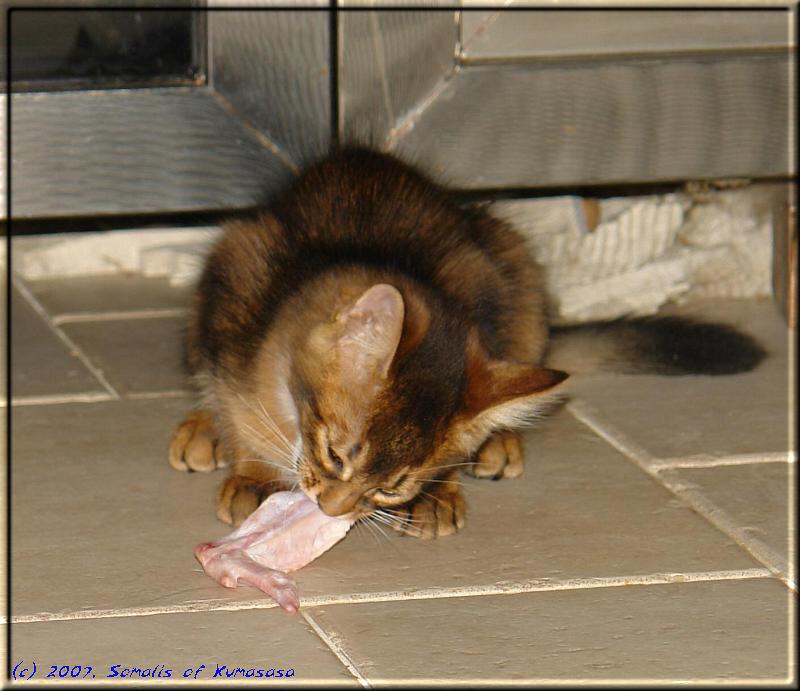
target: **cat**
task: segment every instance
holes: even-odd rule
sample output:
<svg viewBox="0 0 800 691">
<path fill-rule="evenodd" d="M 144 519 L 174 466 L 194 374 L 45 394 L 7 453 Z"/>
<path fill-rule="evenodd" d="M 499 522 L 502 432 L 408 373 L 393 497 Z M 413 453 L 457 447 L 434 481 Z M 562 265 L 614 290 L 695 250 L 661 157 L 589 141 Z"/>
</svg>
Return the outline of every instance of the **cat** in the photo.
<svg viewBox="0 0 800 691">
<path fill-rule="evenodd" d="M 308 169 L 267 208 L 248 218 L 231 221 L 208 257 L 193 299 L 186 341 L 186 362 L 202 393 L 202 403 L 175 429 L 168 460 L 178 470 L 203 471 L 231 467 L 216 496 L 216 515 L 227 524 L 238 525 L 272 492 L 299 486 L 328 515 L 373 516 L 402 533 L 427 538 L 451 535 L 464 526 L 466 507 L 459 476 L 462 471 L 481 479 L 517 478 L 523 471 L 522 430 L 560 399 L 568 373 L 543 361 L 548 350 L 548 304 L 542 272 L 519 233 L 482 207 L 460 205 L 450 192 L 395 156 L 351 146 L 334 152 Z M 670 373 L 713 370 L 716 361 L 734 359 L 733 371 L 752 368 L 764 354 L 756 343 L 728 327 L 672 319 L 636 320 L 571 329 L 578 337 L 577 365 L 600 352 L 608 359 L 618 351 L 633 368 Z M 705 343 L 720 341 L 719 351 L 697 357 L 691 344 L 670 350 L 671 341 L 697 343 L 698 329 Z"/>
</svg>

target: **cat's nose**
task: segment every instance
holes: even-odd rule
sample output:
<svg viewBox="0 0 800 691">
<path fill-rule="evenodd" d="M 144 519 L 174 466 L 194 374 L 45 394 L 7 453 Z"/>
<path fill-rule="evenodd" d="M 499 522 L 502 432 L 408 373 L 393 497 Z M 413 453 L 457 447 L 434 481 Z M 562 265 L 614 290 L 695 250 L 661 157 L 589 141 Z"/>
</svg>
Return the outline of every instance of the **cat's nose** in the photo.
<svg viewBox="0 0 800 691">
<path fill-rule="evenodd" d="M 323 512 L 332 517 L 336 517 L 350 512 L 354 507 L 354 502 L 349 502 L 326 500 L 321 499 L 318 504 L 319 507 Z"/>
<path fill-rule="evenodd" d="M 347 483 L 340 483 L 338 487 L 328 488 L 322 491 L 318 497 L 318 505 L 321 510 L 328 515 L 334 517 L 349 513 L 354 509 L 361 495 L 361 491 L 354 488 L 348 487 Z"/>
</svg>

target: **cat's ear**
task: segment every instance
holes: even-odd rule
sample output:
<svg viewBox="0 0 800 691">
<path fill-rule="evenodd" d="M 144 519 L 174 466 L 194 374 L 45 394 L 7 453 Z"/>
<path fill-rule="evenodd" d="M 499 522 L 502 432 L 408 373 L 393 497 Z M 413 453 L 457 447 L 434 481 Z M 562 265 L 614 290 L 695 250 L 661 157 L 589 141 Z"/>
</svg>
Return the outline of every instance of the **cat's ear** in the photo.
<svg viewBox="0 0 800 691">
<path fill-rule="evenodd" d="M 505 361 L 492 359 L 482 345 L 476 333 L 472 331 L 467 338 L 467 387 L 465 399 L 465 414 L 469 421 L 464 432 L 470 437 L 480 441 L 496 429 L 517 427 L 533 420 L 558 397 L 557 387 L 570 375 L 561 371 Z"/>
<path fill-rule="evenodd" d="M 402 331 L 404 318 L 404 303 L 400 292 L 393 286 L 386 284 L 376 284 L 369 288 L 353 303 L 340 312 L 336 319 L 338 327 L 337 350 L 339 351 L 341 367 L 351 374 L 353 379 L 360 380 L 366 375 L 376 375 L 382 379 L 386 377 L 398 346 Z"/>
</svg>

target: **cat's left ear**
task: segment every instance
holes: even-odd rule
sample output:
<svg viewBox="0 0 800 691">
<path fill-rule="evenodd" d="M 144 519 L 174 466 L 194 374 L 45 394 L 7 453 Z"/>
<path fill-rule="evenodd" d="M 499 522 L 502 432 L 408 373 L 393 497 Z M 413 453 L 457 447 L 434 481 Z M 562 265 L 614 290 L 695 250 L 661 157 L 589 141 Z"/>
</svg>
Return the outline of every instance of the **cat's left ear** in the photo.
<svg viewBox="0 0 800 691">
<path fill-rule="evenodd" d="M 557 387 L 570 376 L 562 371 L 499 360 L 491 358 L 481 343 L 476 333 L 472 330 L 467 340 L 467 387 L 465 399 L 465 413 L 469 421 L 465 433 L 479 441 L 496 429 L 518 427 L 535 419 L 558 395 Z"/>
<path fill-rule="evenodd" d="M 382 379 L 386 377 L 398 346 L 402 331 L 405 310 L 402 296 L 396 288 L 387 284 L 376 284 L 364 292 L 355 302 L 344 309 L 338 316 L 336 321 L 340 328 L 337 344 L 342 368 L 348 370 L 354 380 L 362 379 L 365 374 L 376 374 Z"/>
</svg>

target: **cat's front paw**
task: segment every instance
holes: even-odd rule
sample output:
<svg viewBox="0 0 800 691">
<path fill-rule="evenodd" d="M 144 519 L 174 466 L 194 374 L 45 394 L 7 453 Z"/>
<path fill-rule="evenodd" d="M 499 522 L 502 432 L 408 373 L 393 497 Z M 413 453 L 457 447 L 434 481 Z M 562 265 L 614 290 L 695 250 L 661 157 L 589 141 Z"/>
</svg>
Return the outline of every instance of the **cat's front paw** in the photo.
<svg viewBox="0 0 800 691">
<path fill-rule="evenodd" d="M 396 527 L 402 534 L 429 539 L 450 535 L 461 529 L 465 521 L 466 505 L 464 497 L 460 487 L 454 483 L 443 483 L 431 490 L 422 492 L 406 506 L 406 517 Z"/>
<path fill-rule="evenodd" d="M 220 485 L 216 500 L 216 515 L 224 523 L 238 527 L 266 498 L 274 490 L 247 477 L 238 475 L 231 475 Z"/>
<path fill-rule="evenodd" d="M 522 442 L 519 433 L 511 431 L 503 431 L 494 434 L 481 446 L 476 455 L 474 463 L 466 467 L 465 472 L 474 477 L 496 480 L 503 478 L 517 478 L 523 473 L 523 463 Z"/>
<path fill-rule="evenodd" d="M 284 477 L 270 464 L 256 460 L 239 460 L 233 462 L 230 476 L 220 485 L 216 498 L 216 515 L 221 521 L 237 527 L 272 493 L 287 489 L 291 480 Z"/>
<path fill-rule="evenodd" d="M 190 471 L 209 472 L 217 468 L 226 467 L 228 462 L 223 446 L 220 441 L 212 415 L 206 411 L 199 410 L 189 414 L 186 418 L 176 429 L 171 440 L 168 459 L 171 466 L 177 470 Z"/>
</svg>

